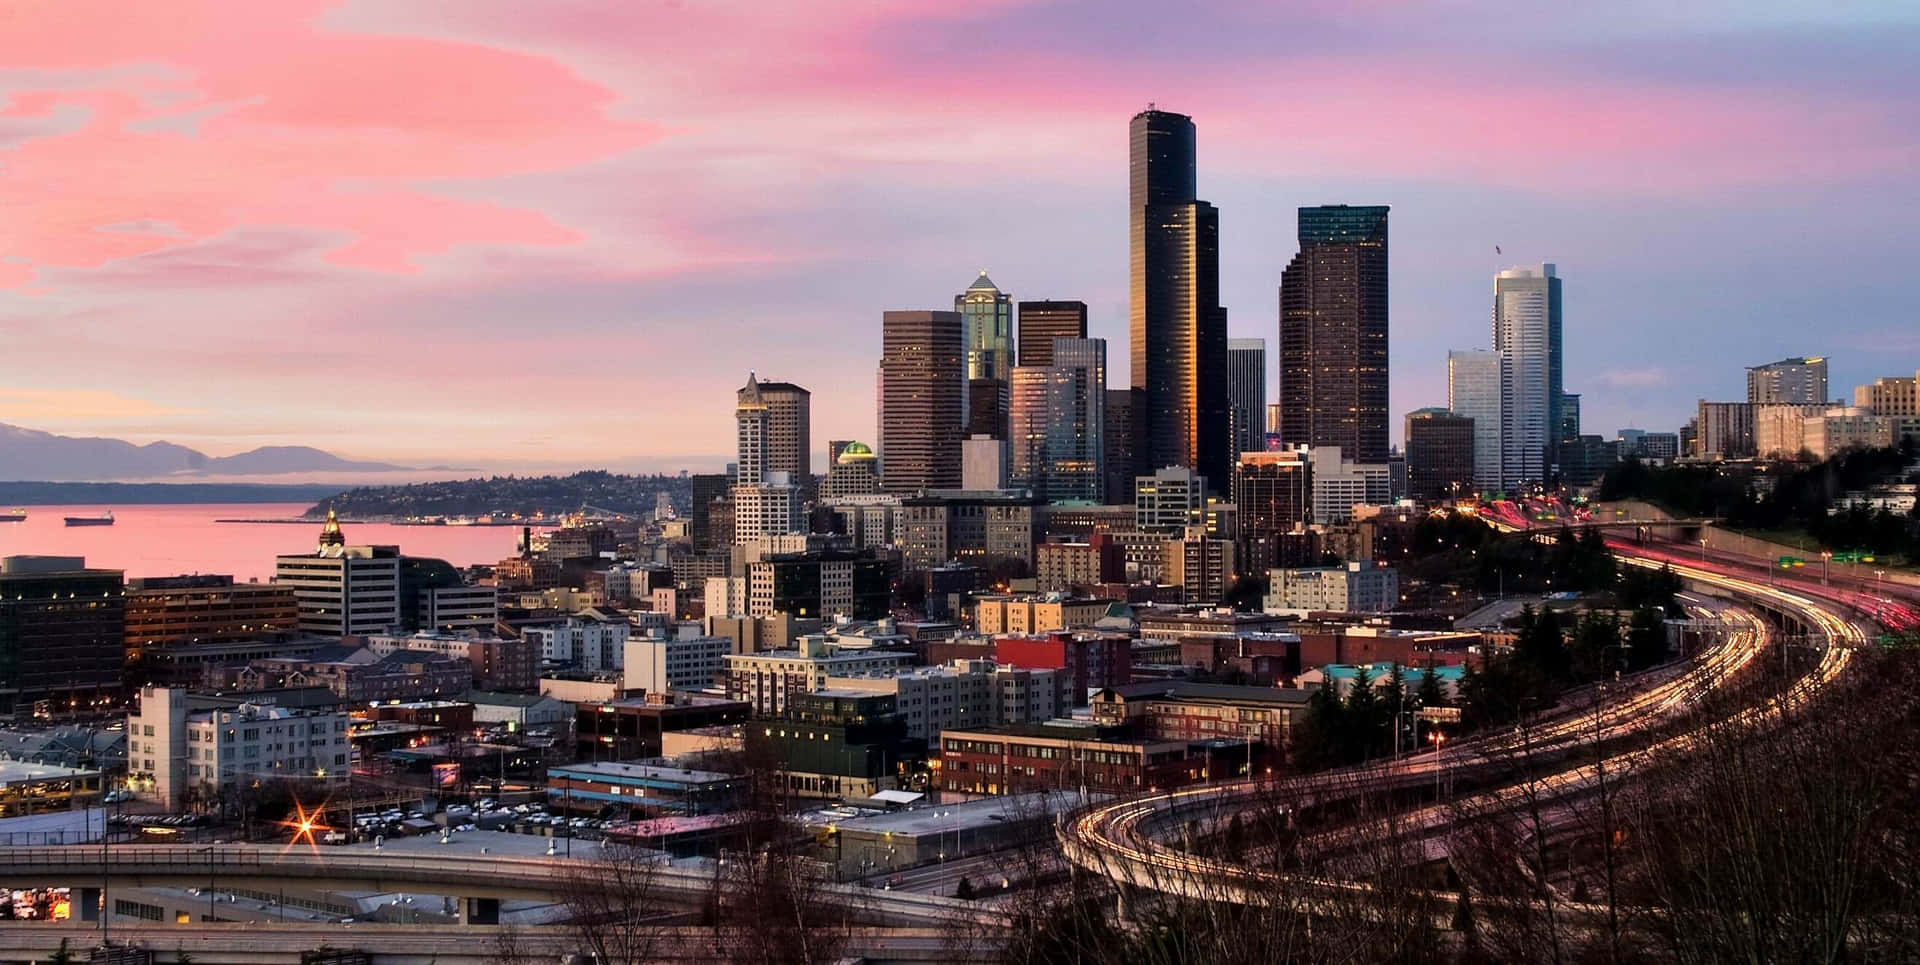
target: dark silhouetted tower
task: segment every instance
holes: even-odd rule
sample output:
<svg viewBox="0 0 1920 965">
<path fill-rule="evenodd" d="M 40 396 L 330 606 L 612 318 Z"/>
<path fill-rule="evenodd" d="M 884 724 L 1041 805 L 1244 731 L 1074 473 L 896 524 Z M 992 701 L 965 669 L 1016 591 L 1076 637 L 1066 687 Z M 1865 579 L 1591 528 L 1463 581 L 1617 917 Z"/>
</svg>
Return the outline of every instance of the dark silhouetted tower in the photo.
<svg viewBox="0 0 1920 965">
<path fill-rule="evenodd" d="M 1132 117 L 1130 132 L 1130 320 L 1132 409 L 1137 472 L 1182 465 L 1217 481 L 1230 478 L 1226 313 L 1218 302 L 1218 214 L 1213 205 L 1195 198 L 1195 127 L 1190 117 L 1150 109 Z"/>
<path fill-rule="evenodd" d="M 1388 455 L 1388 207 L 1333 205 L 1298 209 L 1299 252 L 1284 270 L 1280 292 L 1279 367 L 1280 440 L 1283 445 L 1338 446 L 1346 457 L 1360 463 L 1386 463 Z"/>
</svg>

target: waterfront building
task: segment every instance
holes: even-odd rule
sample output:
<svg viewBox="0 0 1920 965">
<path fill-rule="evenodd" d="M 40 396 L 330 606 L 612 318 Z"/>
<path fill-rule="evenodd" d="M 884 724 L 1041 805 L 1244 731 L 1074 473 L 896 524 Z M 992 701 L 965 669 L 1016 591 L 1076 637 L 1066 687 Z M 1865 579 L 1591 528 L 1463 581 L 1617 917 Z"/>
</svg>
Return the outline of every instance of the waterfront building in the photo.
<svg viewBox="0 0 1920 965">
<path fill-rule="evenodd" d="M 315 553 L 283 556 L 276 557 L 275 583 L 292 588 L 299 605 L 298 629 L 304 633 L 336 637 L 390 632 L 400 625 L 400 554 L 397 546 L 348 546 L 336 516 L 330 509 Z"/>
<path fill-rule="evenodd" d="M 62 715 L 91 712 L 118 702 L 126 656 L 126 614 L 122 571 L 87 567 L 83 557 L 47 556 L 10 556 L 0 560 L 0 713 L 21 716 L 33 714 Z"/>
</svg>

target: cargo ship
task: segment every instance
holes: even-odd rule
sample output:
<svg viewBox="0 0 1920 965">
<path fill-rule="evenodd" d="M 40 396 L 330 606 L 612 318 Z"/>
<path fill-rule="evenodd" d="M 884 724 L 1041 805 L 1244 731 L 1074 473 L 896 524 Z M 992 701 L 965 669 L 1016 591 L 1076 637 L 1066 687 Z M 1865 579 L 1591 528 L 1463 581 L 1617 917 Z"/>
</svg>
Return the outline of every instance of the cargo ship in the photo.
<svg viewBox="0 0 1920 965">
<path fill-rule="evenodd" d="M 0 510 L 0 523 L 15 522 L 22 522 L 26 520 L 28 515 L 26 510 L 17 508 L 10 510 Z"/>
<path fill-rule="evenodd" d="M 97 516 L 68 516 L 64 518 L 65 525 L 70 527 L 79 526 L 109 526 L 114 524 L 114 517 L 110 510 Z"/>
</svg>

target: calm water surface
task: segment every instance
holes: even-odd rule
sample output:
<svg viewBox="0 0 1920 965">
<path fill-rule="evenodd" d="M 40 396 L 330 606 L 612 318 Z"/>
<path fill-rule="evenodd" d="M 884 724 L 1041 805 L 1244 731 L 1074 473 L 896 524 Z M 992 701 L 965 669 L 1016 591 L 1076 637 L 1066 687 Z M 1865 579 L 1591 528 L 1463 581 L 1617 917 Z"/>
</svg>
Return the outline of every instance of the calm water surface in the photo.
<svg viewBox="0 0 1920 965">
<path fill-rule="evenodd" d="M 247 504 L 243 505 L 27 506 L 29 517 L 25 522 L 0 523 L 0 556 L 28 554 L 84 556 L 90 566 L 125 570 L 128 577 L 207 573 L 230 574 L 241 580 L 271 578 L 276 555 L 313 551 L 321 524 L 219 523 L 217 519 L 269 519 L 297 517 L 307 504 Z M 458 526 L 406 526 L 376 523 L 344 523 L 343 528 L 348 544 L 398 545 L 404 554 L 442 558 L 457 566 L 495 562 L 513 553 L 520 530 L 516 527 Z M 97 515 L 110 509 L 116 518 L 113 526 L 66 527 L 63 517 Z"/>
</svg>

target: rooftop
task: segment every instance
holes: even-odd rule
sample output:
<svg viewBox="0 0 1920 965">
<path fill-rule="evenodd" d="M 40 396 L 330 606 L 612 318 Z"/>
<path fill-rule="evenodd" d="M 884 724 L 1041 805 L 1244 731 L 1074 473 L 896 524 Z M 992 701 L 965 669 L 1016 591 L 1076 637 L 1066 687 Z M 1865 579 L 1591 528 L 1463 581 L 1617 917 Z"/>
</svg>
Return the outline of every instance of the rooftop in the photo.
<svg viewBox="0 0 1920 965">
<path fill-rule="evenodd" d="M 1160 696 L 1182 699 L 1217 700 L 1229 702 L 1305 704 L 1311 696 L 1310 692 L 1295 688 L 1285 688 L 1199 683 L 1175 679 L 1137 683 L 1111 688 L 1107 690 L 1125 700 Z"/>
<path fill-rule="evenodd" d="M 580 764 L 555 766 L 549 769 L 549 775 L 596 777 L 662 781 L 676 783 L 714 783 L 735 780 L 735 776 L 720 772 L 689 769 L 665 765 L 625 762 L 596 762 Z"/>
</svg>

